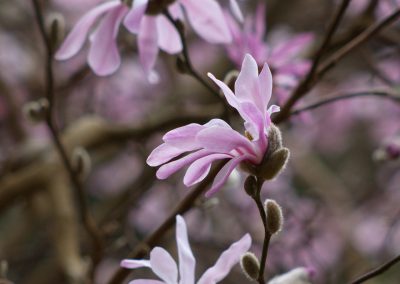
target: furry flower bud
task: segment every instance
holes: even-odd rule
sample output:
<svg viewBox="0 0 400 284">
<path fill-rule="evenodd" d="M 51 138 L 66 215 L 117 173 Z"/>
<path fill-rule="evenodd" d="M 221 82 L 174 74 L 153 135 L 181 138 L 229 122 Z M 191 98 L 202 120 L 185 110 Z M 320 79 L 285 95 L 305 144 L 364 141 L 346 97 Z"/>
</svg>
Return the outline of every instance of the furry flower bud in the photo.
<svg viewBox="0 0 400 284">
<path fill-rule="evenodd" d="M 270 180 L 276 177 L 285 167 L 289 158 L 290 154 L 290 152 L 288 148 L 282 148 L 278 150 L 277 150 L 271 154 L 267 160 L 261 165 L 260 170 L 259 172 L 262 177 L 267 180 Z"/>
<path fill-rule="evenodd" d="M 244 188 L 247 194 L 252 197 L 255 197 L 257 192 L 257 181 L 255 177 L 251 175 L 247 177 L 244 184 Z"/>
<path fill-rule="evenodd" d="M 56 50 L 54 49 L 61 43 L 64 38 L 65 34 L 65 21 L 63 16 L 59 13 L 51 13 L 48 18 L 47 21 L 48 31 L 50 43 L 52 50 Z"/>
<path fill-rule="evenodd" d="M 91 168 L 91 159 L 89 154 L 85 149 L 81 147 L 78 147 L 73 150 L 71 162 L 72 166 L 74 170 L 79 176 L 83 181 L 86 177 L 87 177 L 90 172 Z"/>
<path fill-rule="evenodd" d="M 267 221 L 267 228 L 270 234 L 272 234 L 272 235 L 277 233 L 282 229 L 283 225 L 283 217 L 282 210 L 280 206 L 276 201 L 269 199 L 267 199 L 264 204 L 264 208 L 266 213 Z"/>
<path fill-rule="evenodd" d="M 28 102 L 23 108 L 23 112 L 26 117 L 33 122 L 40 122 L 44 120 L 46 116 L 49 106 L 48 100 L 46 98 L 42 98 L 36 101 Z"/>
<path fill-rule="evenodd" d="M 259 262 L 257 258 L 253 253 L 249 252 L 248 252 L 242 256 L 240 263 L 242 270 L 247 277 L 251 280 L 257 280 L 260 269 L 260 265 Z"/>
<path fill-rule="evenodd" d="M 282 140 L 282 135 L 280 130 L 275 124 L 271 123 L 270 128 L 268 132 L 268 153 L 266 153 L 270 155 L 273 153 L 283 147 Z"/>
</svg>

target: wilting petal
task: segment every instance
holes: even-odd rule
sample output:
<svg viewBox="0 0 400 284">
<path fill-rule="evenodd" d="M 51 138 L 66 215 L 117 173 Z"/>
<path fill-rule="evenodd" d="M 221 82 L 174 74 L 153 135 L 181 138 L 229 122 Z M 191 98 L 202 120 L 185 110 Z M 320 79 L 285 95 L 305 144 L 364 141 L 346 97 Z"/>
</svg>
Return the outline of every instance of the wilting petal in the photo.
<svg viewBox="0 0 400 284">
<path fill-rule="evenodd" d="M 194 150 L 198 148 L 195 138 L 199 131 L 204 130 L 204 126 L 195 123 L 191 123 L 191 124 L 181 127 L 175 129 L 170 131 L 163 136 L 163 140 L 170 145 L 180 149 L 184 151 L 190 151 Z"/>
<path fill-rule="evenodd" d="M 147 7 L 148 3 L 149 0 L 135 0 L 131 9 L 124 19 L 124 26 L 131 32 L 135 34 L 139 32 L 140 27 L 140 23 L 142 19 L 145 14 L 145 11 Z"/>
<path fill-rule="evenodd" d="M 186 11 L 190 22 L 194 30 L 203 38 L 211 43 L 227 43 L 231 42 L 232 38 L 228 27 L 225 21 L 223 13 L 221 8 L 219 4 L 214 0 L 180 0 Z"/>
<path fill-rule="evenodd" d="M 125 268 L 132 269 L 144 267 L 151 267 L 150 262 L 149 260 L 144 260 L 128 259 L 124 259 L 126 260 L 122 260 L 120 265 Z"/>
<path fill-rule="evenodd" d="M 238 4 L 236 0 L 230 0 L 230 7 L 233 14 L 236 18 L 238 21 L 243 22 L 244 20 L 243 15 Z"/>
<path fill-rule="evenodd" d="M 232 172 L 239 163 L 244 160 L 248 158 L 245 154 L 244 156 L 242 156 L 236 157 L 232 159 L 226 164 L 224 166 L 218 173 L 214 180 L 214 181 L 210 189 L 206 192 L 205 197 L 209 197 L 219 190 L 223 185 L 229 177 Z M 212 282 L 203 282 L 206 283 L 214 283 Z"/>
<path fill-rule="evenodd" d="M 158 37 L 156 21 L 156 17 L 150 16 L 144 16 L 141 21 L 139 34 L 138 37 L 138 44 L 140 60 L 142 66 L 144 70 L 147 75 L 151 74 L 151 72 L 155 64 L 158 53 Z"/>
<path fill-rule="evenodd" d="M 227 154 L 234 149 L 241 147 L 245 149 L 251 153 L 252 151 L 251 144 L 249 140 L 237 132 L 231 129 L 224 128 L 216 126 L 213 126 L 200 131 L 196 137 L 197 141 L 203 148 L 212 152 L 223 153 Z"/>
<path fill-rule="evenodd" d="M 107 2 L 92 9 L 81 18 L 74 27 L 65 40 L 57 52 L 56 51 L 55 58 L 58 60 L 65 60 L 70 58 L 76 54 L 82 47 L 88 34 L 89 30 L 99 16 L 108 11 L 112 9 L 121 5 L 121 2 L 118 0 Z"/>
<path fill-rule="evenodd" d="M 157 18 L 158 39 L 158 44 L 161 49 L 166 52 L 170 54 L 172 54 L 179 53 L 182 49 L 182 43 L 179 34 L 176 29 L 167 18 L 163 15 L 159 15 Z"/>
<path fill-rule="evenodd" d="M 228 158 L 231 158 L 232 156 L 225 154 L 211 154 L 209 155 L 199 159 L 191 164 L 188 169 L 184 177 L 184 181 L 183 181 L 186 186 L 190 186 L 201 181 L 206 177 L 210 170 L 211 166 L 212 163 L 216 160 Z"/>
<path fill-rule="evenodd" d="M 120 64 L 121 60 L 116 42 L 116 38 L 120 24 L 124 15 L 125 15 L 128 9 L 125 5 L 120 5 L 109 12 L 105 17 L 96 31 L 93 35 L 88 58 L 88 63 L 96 74 L 102 76 L 109 75 L 116 71 Z"/>
<path fill-rule="evenodd" d="M 200 150 L 198 151 L 190 154 L 180 159 L 171 162 L 164 165 L 159 168 L 156 174 L 158 179 L 165 179 L 179 170 L 183 167 L 191 163 L 196 160 L 209 154 L 210 154 L 210 152 L 205 150 Z"/>
<path fill-rule="evenodd" d="M 251 238 L 249 234 L 247 234 L 239 240 L 233 244 L 225 251 L 221 255 L 213 267 L 209 268 L 203 275 L 197 283 L 198 284 L 214 284 L 225 278 L 235 264 L 239 262 L 243 254 L 247 252 L 251 245 Z"/>
<path fill-rule="evenodd" d="M 154 167 L 163 164 L 176 157 L 185 152 L 184 150 L 180 149 L 164 143 L 164 144 L 159 145 L 158 147 L 154 149 L 147 159 L 147 164 Z"/>
<path fill-rule="evenodd" d="M 195 264 L 196 262 L 191 249 L 188 239 L 186 224 L 183 218 L 179 214 L 176 217 L 176 238 L 178 250 L 179 260 L 179 269 L 180 279 L 179 284 L 194 284 L 195 270 Z"/>
<path fill-rule="evenodd" d="M 164 281 L 168 284 L 173 284 L 177 283 L 178 277 L 178 271 L 177 266 L 174 260 L 168 252 L 164 249 L 160 247 L 154 247 L 150 253 L 150 261 L 151 267 L 154 273 Z"/>
</svg>

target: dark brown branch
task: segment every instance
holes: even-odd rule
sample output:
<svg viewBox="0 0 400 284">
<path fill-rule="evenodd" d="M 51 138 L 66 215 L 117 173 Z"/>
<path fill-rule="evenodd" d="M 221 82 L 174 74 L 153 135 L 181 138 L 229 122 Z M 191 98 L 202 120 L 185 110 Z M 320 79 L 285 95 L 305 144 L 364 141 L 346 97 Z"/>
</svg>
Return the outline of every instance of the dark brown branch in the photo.
<svg viewBox="0 0 400 284">
<path fill-rule="evenodd" d="M 366 281 L 371 279 L 382 274 L 392 267 L 394 265 L 399 262 L 400 262 L 400 255 L 399 255 L 394 258 L 383 264 L 377 268 L 363 275 L 350 283 L 353 284 L 360 284 L 366 282 Z"/>
</svg>

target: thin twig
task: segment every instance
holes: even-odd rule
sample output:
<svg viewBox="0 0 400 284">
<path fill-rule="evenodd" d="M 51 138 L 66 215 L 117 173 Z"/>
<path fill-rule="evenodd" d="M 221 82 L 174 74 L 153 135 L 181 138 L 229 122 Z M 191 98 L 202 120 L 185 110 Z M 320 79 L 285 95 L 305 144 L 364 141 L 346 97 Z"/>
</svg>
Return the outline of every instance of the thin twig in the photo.
<svg viewBox="0 0 400 284">
<path fill-rule="evenodd" d="M 394 265 L 399 262 L 400 262 L 400 255 L 399 255 L 385 263 L 373 270 L 363 275 L 350 283 L 353 284 L 360 284 L 366 282 L 366 281 L 371 279 L 382 274 L 392 267 Z"/>
<path fill-rule="evenodd" d="M 330 57 L 324 62 L 321 65 L 317 70 L 312 80 L 305 84 L 305 81 L 302 81 L 281 109 L 281 111 L 274 119 L 274 123 L 279 123 L 286 119 L 290 116 L 292 107 L 294 106 L 297 101 L 307 94 L 307 93 L 323 76 L 327 71 L 334 67 L 336 63 L 342 59 L 342 58 L 377 34 L 383 29 L 393 23 L 400 15 L 400 9 L 397 9 L 396 11 L 381 21 L 371 26 L 348 43 L 337 51 Z"/>
<path fill-rule="evenodd" d="M 101 235 L 90 213 L 85 199 L 85 195 L 81 183 L 74 170 L 70 162 L 66 151 L 60 139 L 56 125 L 54 121 L 54 77 L 52 61 L 54 50 L 50 39 L 46 32 L 44 21 L 40 6 L 38 0 L 32 0 L 33 5 L 34 7 L 36 20 L 38 24 L 43 43 L 46 49 L 46 64 L 45 68 L 46 88 L 46 95 L 49 105 L 45 120 L 53 141 L 65 167 L 75 190 L 75 194 L 78 202 L 80 217 L 85 229 L 90 237 L 93 245 L 92 253 L 93 269 L 101 258 L 103 248 Z"/>
<path fill-rule="evenodd" d="M 291 115 L 297 115 L 303 112 L 315 109 L 321 106 L 340 101 L 358 97 L 362 97 L 373 96 L 386 98 L 394 101 L 398 103 L 400 102 L 400 94 L 397 95 L 386 92 L 378 91 L 374 91 L 372 92 L 360 92 L 331 97 L 326 99 L 321 100 L 304 107 L 296 109 L 291 112 Z"/>
<path fill-rule="evenodd" d="M 183 214 L 190 210 L 193 206 L 195 202 L 205 191 L 213 180 L 216 175 L 220 170 L 226 163 L 227 161 L 219 162 L 206 178 L 179 203 L 175 209 L 156 230 L 141 243 L 136 246 L 127 257 L 130 258 L 142 258 L 147 254 L 149 249 L 153 248 L 161 239 L 168 230 L 170 230 L 175 223 L 175 216 L 178 214 Z M 130 274 L 130 270 L 123 268 L 119 268 L 108 283 L 109 284 L 118 284 L 123 282 L 125 278 Z"/>
</svg>

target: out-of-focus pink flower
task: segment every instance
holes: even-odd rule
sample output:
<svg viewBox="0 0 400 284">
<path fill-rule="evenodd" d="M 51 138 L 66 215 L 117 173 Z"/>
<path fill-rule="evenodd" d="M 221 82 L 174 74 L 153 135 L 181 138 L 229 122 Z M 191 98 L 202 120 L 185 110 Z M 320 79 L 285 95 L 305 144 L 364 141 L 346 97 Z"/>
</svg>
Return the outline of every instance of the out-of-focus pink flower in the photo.
<svg viewBox="0 0 400 284">
<path fill-rule="evenodd" d="M 149 260 L 144 260 L 126 259 L 121 262 L 121 266 L 131 269 L 146 267 L 150 268 L 163 281 L 155 280 L 148 280 L 140 279 L 131 281 L 130 283 L 141 283 L 158 284 L 162 283 L 175 284 L 195 284 L 195 260 L 188 239 L 186 224 L 183 218 L 179 214 L 176 217 L 176 239 L 178 251 L 179 265 L 179 271 L 176 263 L 170 254 L 164 249 L 160 247 L 156 247 L 151 250 Z M 209 284 L 216 283 L 226 277 L 234 265 L 238 263 L 242 255 L 250 249 L 251 241 L 251 236 L 247 234 L 238 241 L 233 244 L 225 251 L 221 255 L 213 267 L 209 268 L 200 278 L 196 284 Z"/>
<path fill-rule="evenodd" d="M 115 0 L 103 3 L 88 11 L 77 23 L 67 37 L 55 55 L 56 60 L 66 60 L 77 54 L 84 44 L 87 36 L 91 28 L 100 16 L 104 16 L 96 29 L 89 37 L 91 43 L 88 58 L 88 64 L 97 75 L 104 76 L 109 75 L 117 70 L 121 62 L 120 54 L 117 47 L 116 40 L 120 23 L 129 10 L 129 6 L 118 0 Z"/>
<path fill-rule="evenodd" d="M 292 270 L 282 275 L 275 277 L 267 283 L 270 284 L 311 284 L 310 277 L 311 279 L 314 273 L 313 269 L 303 268 L 305 267 L 300 267 Z"/>
<path fill-rule="evenodd" d="M 235 83 L 235 95 L 226 84 L 216 78 L 211 74 L 207 75 L 221 88 L 229 104 L 236 109 L 244 120 L 245 128 L 249 135 L 245 136 L 232 129 L 224 120 L 214 119 L 203 125 L 193 123 L 173 130 L 165 134 L 163 138 L 164 143 L 154 149 L 148 158 L 147 163 L 151 166 L 163 165 L 157 170 L 157 178 L 165 179 L 185 166 L 190 164 L 184 178 L 184 185 L 190 186 L 201 181 L 208 175 L 212 163 L 217 160 L 230 159 L 218 173 L 210 189 L 205 195 L 209 196 L 216 192 L 223 185 L 237 165 L 245 161 L 256 166 L 261 162 L 268 148 L 268 133 L 271 123 L 270 114 L 279 111 L 279 107 L 275 105 L 266 108 L 271 97 L 272 87 L 272 76 L 269 68 L 266 63 L 259 75 L 256 60 L 250 55 L 245 55 L 241 71 Z M 191 152 L 183 157 L 172 161 L 171 160 L 186 152 Z"/>
<path fill-rule="evenodd" d="M 182 49 L 182 44 L 178 32 L 164 14 L 151 15 L 147 15 L 146 10 L 149 4 L 149 0 L 135 0 L 131 10 L 125 18 L 124 23 L 127 29 L 131 32 L 138 35 L 138 46 L 141 63 L 146 73 L 149 77 L 150 81 L 157 81 L 157 75 L 153 70 L 156 60 L 158 54 L 159 48 L 170 54 L 179 53 Z M 203 38 L 211 43 L 227 43 L 231 41 L 231 35 L 223 16 L 222 10 L 217 1 L 213 0 L 205 0 L 201 1 L 195 0 L 179 0 L 168 6 L 168 11 L 174 19 L 183 20 L 182 6 L 184 8 L 190 23 L 195 31 Z M 236 4 L 234 12 L 240 11 Z"/>
<path fill-rule="evenodd" d="M 233 39 L 232 44 L 226 46 L 228 54 L 232 61 L 239 65 L 246 53 L 251 53 L 260 67 L 267 61 L 274 75 L 275 91 L 280 99 L 287 93 L 297 85 L 300 78 L 304 76 L 308 71 L 310 67 L 310 61 L 300 57 L 303 52 L 309 47 L 314 38 L 313 34 L 309 33 L 301 33 L 292 37 L 286 36 L 280 37 L 278 41 L 272 43 L 268 43 L 264 40 L 265 32 L 265 5 L 262 4 L 258 6 L 255 17 L 246 17 L 243 28 L 239 26 L 232 17 L 226 15 L 227 20 L 232 33 Z"/>
</svg>

